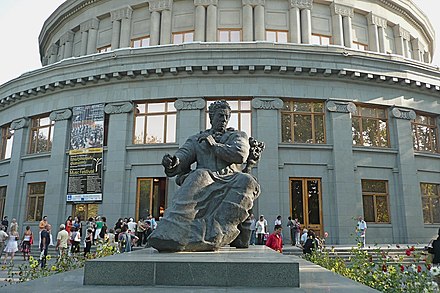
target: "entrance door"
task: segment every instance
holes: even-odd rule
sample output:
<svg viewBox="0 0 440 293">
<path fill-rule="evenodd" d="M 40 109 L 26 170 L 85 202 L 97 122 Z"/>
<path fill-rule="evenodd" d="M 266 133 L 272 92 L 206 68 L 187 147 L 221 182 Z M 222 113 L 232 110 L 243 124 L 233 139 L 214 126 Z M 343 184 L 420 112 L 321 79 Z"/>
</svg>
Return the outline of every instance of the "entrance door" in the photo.
<svg viewBox="0 0 440 293">
<path fill-rule="evenodd" d="M 323 232 L 322 223 L 322 212 L 321 204 L 322 200 L 321 195 L 321 180 L 316 178 L 291 178 L 290 181 L 291 207 L 291 214 L 293 218 L 298 217 L 301 224 L 302 228 L 312 229 L 318 236 L 322 237 Z"/>
<path fill-rule="evenodd" d="M 164 211 L 166 207 L 166 199 L 165 194 L 166 182 L 166 178 L 138 178 L 137 183 L 137 190 L 136 213 L 136 217 L 137 221 L 140 217 L 146 219 L 150 213 L 157 221 L 158 218 L 163 216 Z"/>
</svg>

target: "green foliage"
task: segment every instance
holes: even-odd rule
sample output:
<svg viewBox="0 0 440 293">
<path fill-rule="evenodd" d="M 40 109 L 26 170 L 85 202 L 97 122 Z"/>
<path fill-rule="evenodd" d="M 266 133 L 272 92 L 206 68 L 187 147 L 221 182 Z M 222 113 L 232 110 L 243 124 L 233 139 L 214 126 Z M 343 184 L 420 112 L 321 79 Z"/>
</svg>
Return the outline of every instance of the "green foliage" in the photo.
<svg viewBox="0 0 440 293">
<path fill-rule="evenodd" d="M 437 279 L 440 274 L 440 269 L 436 267 L 432 267 L 423 253 L 419 252 L 412 246 L 405 251 L 406 256 L 402 255 L 392 256 L 387 249 L 376 247 L 372 249 L 362 249 L 359 247 L 352 248 L 348 262 L 344 261 L 344 259 L 334 254 L 334 248 L 331 249 L 331 255 L 325 247 L 320 251 L 315 251 L 311 254 L 305 256 L 306 259 L 325 268 L 382 292 L 391 292 L 395 293 L 402 292 L 409 293 L 432 292 L 439 292 L 439 288 L 437 283 Z"/>
<path fill-rule="evenodd" d="M 14 268 L 13 264 L 9 264 L 8 266 L 3 266 L 1 270 L 8 270 L 8 276 L 7 281 L 11 284 L 24 282 L 43 277 L 49 276 L 53 274 L 65 272 L 81 268 L 84 266 L 86 260 L 100 258 L 118 253 L 115 248 L 107 244 L 99 244 L 95 253 L 89 253 L 84 257 L 82 253 L 77 253 L 69 255 L 65 253 L 57 258 L 58 259 L 52 265 L 48 265 L 42 268 L 39 261 L 31 256 L 28 263 L 26 263 Z M 51 259 L 51 256 L 49 254 L 46 259 L 48 264 Z"/>
</svg>

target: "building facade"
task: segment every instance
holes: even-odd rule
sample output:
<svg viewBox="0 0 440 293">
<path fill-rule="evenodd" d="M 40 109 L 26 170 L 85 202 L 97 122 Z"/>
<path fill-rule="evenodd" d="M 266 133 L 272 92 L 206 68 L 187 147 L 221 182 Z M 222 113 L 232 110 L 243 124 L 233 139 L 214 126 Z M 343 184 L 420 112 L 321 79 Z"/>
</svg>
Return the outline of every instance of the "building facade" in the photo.
<svg viewBox="0 0 440 293">
<path fill-rule="evenodd" d="M 31 225 L 35 231 L 42 215 L 47 215 L 51 224 L 60 224 L 70 215 L 83 217 L 106 215 L 110 226 L 120 217 L 143 217 L 150 213 L 159 219 L 177 187 L 174 180 L 165 177 L 160 161 L 165 153 L 172 153 L 191 135 L 208 127 L 207 106 L 212 100 L 227 99 L 233 110 L 230 126 L 241 129 L 267 144 L 260 163 L 253 170 L 261 185 L 262 193 L 252 210 L 255 215 L 264 214 L 272 228 L 276 216 L 298 216 L 303 226 L 329 233 L 328 244 L 354 243 L 354 229 L 359 215 L 363 216 L 369 225 L 367 243 L 424 243 L 437 233 L 440 222 L 440 157 L 438 140 L 440 116 L 440 72 L 430 64 L 434 50 L 434 30 L 425 15 L 409 0 L 76 0 L 63 3 L 45 22 L 39 37 L 42 68 L 27 73 L 0 86 L 0 214 L 17 218 L 22 225 Z M 91 159 L 100 160 L 99 181 L 87 176 L 78 186 L 94 189 L 95 194 L 72 196 L 76 159 L 74 149 L 81 148 L 78 135 L 84 128 L 103 131 L 92 137 L 87 131 L 87 148 L 99 145 L 101 153 Z M 102 113 L 97 120 L 80 119 L 81 114 L 96 106 Z"/>
</svg>

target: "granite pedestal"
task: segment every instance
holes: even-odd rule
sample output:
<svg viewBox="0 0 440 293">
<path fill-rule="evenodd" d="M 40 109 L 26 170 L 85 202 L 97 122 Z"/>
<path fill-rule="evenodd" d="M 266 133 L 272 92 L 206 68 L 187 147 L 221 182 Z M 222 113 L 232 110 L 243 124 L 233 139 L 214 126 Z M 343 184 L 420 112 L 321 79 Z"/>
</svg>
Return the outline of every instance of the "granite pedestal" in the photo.
<svg viewBox="0 0 440 293">
<path fill-rule="evenodd" d="M 84 285 L 120 285 L 122 275 L 125 284 L 140 286 L 199 286 L 222 287 L 299 287 L 300 283 L 299 276 L 299 264 L 292 258 L 276 252 L 264 246 L 259 246 L 246 249 L 238 249 L 225 247 L 215 252 L 190 252 L 168 253 L 158 253 L 152 249 L 145 249 L 111 256 L 86 262 L 84 272 Z"/>
</svg>

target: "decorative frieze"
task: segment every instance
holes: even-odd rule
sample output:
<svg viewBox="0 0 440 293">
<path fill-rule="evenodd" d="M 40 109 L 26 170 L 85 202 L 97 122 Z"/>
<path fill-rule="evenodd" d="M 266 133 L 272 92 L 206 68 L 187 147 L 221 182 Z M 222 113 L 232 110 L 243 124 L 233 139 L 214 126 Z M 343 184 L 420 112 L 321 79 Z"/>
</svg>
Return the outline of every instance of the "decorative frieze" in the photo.
<svg viewBox="0 0 440 293">
<path fill-rule="evenodd" d="M 10 129 L 14 130 L 18 130 L 23 128 L 28 127 L 29 123 L 29 118 L 24 117 L 15 120 L 11 122 Z"/>
<path fill-rule="evenodd" d="M 313 0 L 290 0 L 290 7 L 292 8 L 307 9 L 311 10 L 312 8 Z"/>
<path fill-rule="evenodd" d="M 111 12 L 111 20 L 114 21 L 120 20 L 123 19 L 130 19 L 132 15 L 133 9 L 130 7 L 129 6 L 115 10 Z"/>
<path fill-rule="evenodd" d="M 283 102 L 281 99 L 277 98 L 254 98 L 252 101 L 252 107 L 256 109 L 267 110 L 275 110 L 282 109 L 283 107 Z"/>
<path fill-rule="evenodd" d="M 247 5 L 254 6 L 264 6 L 265 4 L 265 0 L 242 0 L 242 4 L 243 6 Z"/>
<path fill-rule="evenodd" d="M 132 103 L 128 102 L 116 102 L 114 103 L 110 103 L 105 105 L 104 110 L 105 113 L 108 114 L 117 114 L 128 113 L 132 111 L 133 110 L 133 106 Z"/>
<path fill-rule="evenodd" d="M 354 17 L 354 11 L 353 7 L 347 6 L 345 5 L 337 4 L 333 2 L 330 6 L 331 8 L 332 14 L 334 14 L 349 17 Z"/>
<path fill-rule="evenodd" d="M 156 11 L 159 12 L 165 10 L 171 10 L 173 2 L 173 0 L 150 0 L 148 1 L 149 5 L 149 8 L 150 12 Z"/>
<path fill-rule="evenodd" d="M 416 118 L 416 114 L 415 111 L 408 109 L 393 107 L 391 111 L 392 116 L 399 119 L 412 120 Z"/>
<path fill-rule="evenodd" d="M 218 4 L 218 0 L 194 0 L 194 5 L 197 6 L 207 6 L 212 5 L 217 6 Z"/>
<path fill-rule="evenodd" d="M 84 22 L 80 24 L 80 32 L 90 31 L 88 30 L 92 29 L 98 29 L 99 25 L 99 20 L 95 18 L 92 18 L 92 19 L 85 21 Z"/>
<path fill-rule="evenodd" d="M 56 110 L 50 113 L 49 118 L 53 121 L 58 121 L 70 119 L 72 115 L 72 111 L 69 109 L 62 109 L 60 110 Z"/>
<path fill-rule="evenodd" d="M 376 25 L 379 27 L 387 28 L 387 20 L 384 18 L 378 16 L 370 12 L 367 16 L 367 20 L 369 25 Z"/>
<path fill-rule="evenodd" d="M 326 104 L 327 110 L 331 112 L 348 113 L 352 113 L 353 115 L 356 111 L 356 106 L 354 103 L 345 101 L 340 101 L 328 100 Z"/>
<path fill-rule="evenodd" d="M 73 42 L 74 38 L 74 32 L 73 32 L 70 30 L 69 30 L 61 36 L 60 40 L 60 44 L 62 45 L 68 42 Z"/>
<path fill-rule="evenodd" d="M 184 99 L 179 99 L 174 102 L 174 107 L 178 110 L 197 110 L 204 109 L 206 104 L 204 100 L 200 98 L 195 98 L 193 99 L 188 98 Z"/>
</svg>

